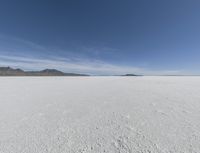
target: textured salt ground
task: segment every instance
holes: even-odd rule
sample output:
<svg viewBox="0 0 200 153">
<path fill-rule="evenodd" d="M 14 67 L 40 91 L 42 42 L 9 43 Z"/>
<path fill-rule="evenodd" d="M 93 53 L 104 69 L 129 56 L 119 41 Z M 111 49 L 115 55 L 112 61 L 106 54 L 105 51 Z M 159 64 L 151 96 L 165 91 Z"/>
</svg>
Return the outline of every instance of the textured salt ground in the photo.
<svg viewBox="0 0 200 153">
<path fill-rule="evenodd" d="M 196 153 L 200 152 L 200 77 L 40 77 L 0 77 L 0 153 L 105 153 L 175 153 Z"/>
</svg>

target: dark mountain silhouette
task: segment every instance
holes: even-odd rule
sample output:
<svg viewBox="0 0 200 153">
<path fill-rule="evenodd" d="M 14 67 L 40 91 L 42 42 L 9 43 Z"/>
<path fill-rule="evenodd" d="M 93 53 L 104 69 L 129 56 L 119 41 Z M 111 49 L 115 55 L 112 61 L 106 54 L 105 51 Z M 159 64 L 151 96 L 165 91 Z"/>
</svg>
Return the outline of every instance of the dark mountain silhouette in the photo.
<svg viewBox="0 0 200 153">
<path fill-rule="evenodd" d="M 89 76 L 84 74 L 70 73 L 65 73 L 61 71 L 54 69 L 47 69 L 39 71 L 24 71 L 20 69 L 16 69 L 9 67 L 0 67 L 0 76 Z"/>
</svg>

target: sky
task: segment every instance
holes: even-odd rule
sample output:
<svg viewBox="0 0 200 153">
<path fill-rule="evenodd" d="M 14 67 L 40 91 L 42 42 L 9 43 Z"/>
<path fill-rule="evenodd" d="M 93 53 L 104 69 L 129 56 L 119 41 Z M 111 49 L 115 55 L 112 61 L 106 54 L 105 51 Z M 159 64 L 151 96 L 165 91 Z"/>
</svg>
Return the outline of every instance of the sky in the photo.
<svg viewBox="0 0 200 153">
<path fill-rule="evenodd" d="M 16 68 L 21 68 L 25 70 L 39 70 L 47 68 L 54 68 L 65 72 L 82 73 L 97 75 L 114 75 L 130 73 L 149 75 L 200 75 L 200 1 L 198 0 L 94 0 L 0 0 L 0 66 L 8 66 Z"/>
</svg>

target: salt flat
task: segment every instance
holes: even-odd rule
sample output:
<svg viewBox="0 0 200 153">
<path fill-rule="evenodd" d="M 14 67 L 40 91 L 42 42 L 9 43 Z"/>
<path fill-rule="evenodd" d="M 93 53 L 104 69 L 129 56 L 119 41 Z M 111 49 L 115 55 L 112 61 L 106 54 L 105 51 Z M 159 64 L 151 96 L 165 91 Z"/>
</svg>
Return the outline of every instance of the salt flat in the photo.
<svg viewBox="0 0 200 153">
<path fill-rule="evenodd" d="M 200 77 L 0 77 L 0 153 L 105 153 L 196 153 L 200 152 Z"/>
</svg>

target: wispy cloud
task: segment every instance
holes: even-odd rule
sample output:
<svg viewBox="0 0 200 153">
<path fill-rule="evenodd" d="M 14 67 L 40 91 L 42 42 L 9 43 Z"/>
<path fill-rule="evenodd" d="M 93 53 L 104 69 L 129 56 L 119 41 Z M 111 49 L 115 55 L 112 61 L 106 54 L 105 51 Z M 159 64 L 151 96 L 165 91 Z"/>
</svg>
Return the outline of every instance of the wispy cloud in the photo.
<svg viewBox="0 0 200 153">
<path fill-rule="evenodd" d="M 19 67 L 28 70 L 32 70 L 49 68 L 53 68 L 61 70 L 67 72 L 76 72 L 80 73 L 97 74 L 104 74 L 108 75 L 115 74 L 120 74 L 138 72 L 140 68 L 126 67 L 118 66 L 106 63 L 102 61 L 95 60 L 91 61 L 83 59 L 77 59 L 79 58 L 74 59 L 60 58 L 44 59 L 24 57 L 10 56 L 1 55 L 0 58 L 0 66 L 6 66 Z"/>
<path fill-rule="evenodd" d="M 145 67 L 125 66 L 115 64 L 101 60 L 96 60 L 99 58 L 89 58 L 85 56 L 80 55 L 73 52 L 56 49 L 48 48 L 31 41 L 25 40 L 18 38 L 10 36 L 0 35 L 0 40 L 2 40 L 0 44 L 2 44 L 0 48 L 0 66 L 9 66 L 17 68 L 21 68 L 25 70 L 39 70 L 49 68 L 53 68 L 61 70 L 65 72 L 84 73 L 98 75 L 119 75 L 121 74 L 132 73 L 150 75 L 160 75 L 171 74 L 169 75 L 182 74 L 184 71 L 176 70 L 151 70 Z M 91 54 L 98 57 L 103 54 L 104 55 L 113 57 L 117 49 L 104 46 L 99 48 L 97 47 L 84 47 L 82 46 L 81 50 L 85 53 L 91 55 Z M 65 53 L 65 56 L 64 56 L 60 53 Z"/>
<path fill-rule="evenodd" d="M 48 68 L 53 68 L 61 70 L 67 72 L 84 73 L 96 75 L 114 75 L 130 73 L 153 75 L 160 74 L 158 75 L 167 74 L 179 74 L 182 72 L 180 71 L 175 71 L 177 70 L 171 71 L 172 70 L 166 71 L 156 71 L 148 70 L 144 68 L 125 66 L 121 66 L 108 63 L 98 60 L 94 60 L 92 61 L 85 59 L 78 58 L 74 59 L 64 58 L 60 57 L 48 59 L 40 58 L 35 58 L 16 56 L 12 56 L 0 55 L 0 66 L 9 66 L 18 68 L 22 68 L 26 70 L 38 70 Z"/>
<path fill-rule="evenodd" d="M 46 50 L 46 47 L 43 46 L 31 41 L 27 40 L 12 36 L 4 35 L 0 34 L 0 40 L 4 40 L 2 41 L 10 43 L 13 45 L 13 43 L 19 45 L 24 45 L 29 47 L 32 48 L 39 50 Z"/>
</svg>

